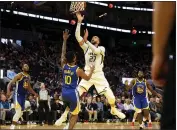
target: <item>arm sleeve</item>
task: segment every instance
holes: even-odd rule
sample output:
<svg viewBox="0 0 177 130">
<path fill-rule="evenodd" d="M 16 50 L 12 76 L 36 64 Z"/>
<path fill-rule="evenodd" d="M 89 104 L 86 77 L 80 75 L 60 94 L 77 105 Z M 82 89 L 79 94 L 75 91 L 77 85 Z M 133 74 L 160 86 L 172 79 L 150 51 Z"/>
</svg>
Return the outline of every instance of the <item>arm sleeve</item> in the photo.
<svg viewBox="0 0 177 130">
<path fill-rule="evenodd" d="M 105 48 L 103 47 L 98 47 L 98 48 L 93 45 L 93 44 L 88 41 L 86 42 L 90 49 L 96 54 L 100 54 L 105 55 Z"/>
</svg>

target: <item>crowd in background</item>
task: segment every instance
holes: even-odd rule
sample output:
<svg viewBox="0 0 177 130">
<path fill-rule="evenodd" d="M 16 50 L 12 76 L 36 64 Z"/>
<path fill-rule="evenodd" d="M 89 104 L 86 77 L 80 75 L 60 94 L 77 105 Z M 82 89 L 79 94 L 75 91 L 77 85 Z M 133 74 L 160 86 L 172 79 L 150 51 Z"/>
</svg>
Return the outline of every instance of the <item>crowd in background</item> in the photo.
<svg viewBox="0 0 177 130">
<path fill-rule="evenodd" d="M 29 64 L 30 70 L 30 74 L 32 79 L 31 83 L 35 91 L 38 92 L 40 91 L 41 81 L 45 84 L 46 88 L 49 92 L 51 100 L 50 102 L 48 115 L 52 114 L 51 118 L 47 117 L 45 121 L 49 123 L 55 121 L 63 112 L 65 108 L 62 104 L 62 101 L 60 100 L 61 92 L 61 86 L 62 82 L 60 64 L 61 46 L 62 42 L 59 44 L 48 44 L 41 40 L 38 43 L 32 42 L 22 44 L 22 48 L 14 45 L 9 42 L 6 44 L 0 44 L 0 52 L 2 52 L 0 55 L 0 68 L 6 70 L 12 70 L 17 73 L 21 71 L 22 64 L 25 63 Z M 122 82 L 122 77 L 135 77 L 139 69 L 143 69 L 145 73 L 146 78 L 150 78 L 150 69 L 151 53 L 148 49 L 142 50 L 133 50 L 129 49 L 129 51 L 125 50 L 126 49 L 119 46 L 112 49 L 106 49 L 105 65 L 104 69 L 105 75 L 116 97 L 116 105 L 119 110 L 126 114 L 126 121 L 131 121 L 133 117 L 134 111 L 134 107 L 133 107 L 131 91 L 126 92 L 124 85 Z M 81 102 L 81 111 L 79 115 L 79 121 L 84 122 L 91 121 L 89 122 L 96 121 L 103 122 L 118 121 L 115 117 L 110 114 L 110 107 L 107 101 L 104 96 L 98 96 L 96 91 L 93 86 L 89 92 L 82 97 Z M 29 94 L 26 99 L 25 106 L 25 114 L 23 116 L 22 122 L 24 120 L 30 123 L 35 123 L 39 120 L 38 109 L 38 105 L 34 96 Z M 5 95 L 6 89 L 6 85 L 1 88 L 0 110 L 7 114 L 0 114 L 1 120 L 11 120 L 14 113 L 14 109 L 13 98 L 7 99 Z M 155 97 L 151 96 L 150 101 L 150 111 L 153 121 L 159 121 L 161 116 L 162 108 L 162 99 Z M 83 56 L 79 56 L 79 63 L 83 68 L 84 62 Z"/>
</svg>

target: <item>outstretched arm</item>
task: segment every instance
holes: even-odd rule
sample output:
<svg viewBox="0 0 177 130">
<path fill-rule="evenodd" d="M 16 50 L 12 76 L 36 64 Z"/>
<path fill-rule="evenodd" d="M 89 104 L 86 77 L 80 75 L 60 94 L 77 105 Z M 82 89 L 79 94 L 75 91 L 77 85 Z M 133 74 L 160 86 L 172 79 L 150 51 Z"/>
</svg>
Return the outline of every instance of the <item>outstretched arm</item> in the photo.
<svg viewBox="0 0 177 130">
<path fill-rule="evenodd" d="M 83 15 L 82 17 L 80 13 L 76 13 L 76 14 L 78 21 L 75 33 L 75 36 L 79 44 L 84 51 L 84 54 L 88 48 L 88 46 L 85 42 L 83 38 L 81 37 L 80 33 L 81 29 L 81 25 L 82 21 L 84 18 L 84 17 Z"/>
<path fill-rule="evenodd" d="M 69 30 L 65 29 L 65 31 L 63 31 L 63 43 L 62 48 L 61 61 L 61 65 L 62 69 L 65 63 L 66 65 L 66 58 L 65 60 L 66 51 L 66 47 L 67 39 L 69 38 L 70 34 L 69 35 Z"/>
</svg>

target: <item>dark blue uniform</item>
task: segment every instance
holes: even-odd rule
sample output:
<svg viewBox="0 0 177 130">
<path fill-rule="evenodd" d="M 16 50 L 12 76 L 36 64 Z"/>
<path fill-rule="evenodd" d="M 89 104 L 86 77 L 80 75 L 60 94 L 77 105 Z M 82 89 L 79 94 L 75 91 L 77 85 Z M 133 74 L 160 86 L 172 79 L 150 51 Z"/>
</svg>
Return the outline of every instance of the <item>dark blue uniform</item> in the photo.
<svg viewBox="0 0 177 130">
<path fill-rule="evenodd" d="M 28 82 L 29 84 L 30 77 L 29 75 L 25 75 L 25 74 L 21 72 L 22 76 L 21 79 L 16 82 L 16 87 L 14 95 L 14 98 L 15 108 L 20 108 L 20 106 L 23 112 L 25 105 L 25 97 L 27 93 L 27 89 L 25 89 L 29 86 Z"/>
<path fill-rule="evenodd" d="M 141 109 L 148 109 L 148 104 L 147 89 L 146 80 L 144 79 L 141 81 L 140 81 L 137 79 L 135 79 L 135 83 L 132 89 L 133 100 L 135 108 L 135 109 L 137 112 Z"/>
<path fill-rule="evenodd" d="M 69 107 L 72 114 L 74 115 L 78 114 L 80 109 L 79 104 L 79 95 L 77 89 L 79 79 L 76 72 L 79 67 L 75 65 L 76 66 L 70 66 L 66 64 L 65 66 L 64 64 L 63 73 L 63 79 L 62 94 L 62 98 L 65 104 Z"/>
</svg>

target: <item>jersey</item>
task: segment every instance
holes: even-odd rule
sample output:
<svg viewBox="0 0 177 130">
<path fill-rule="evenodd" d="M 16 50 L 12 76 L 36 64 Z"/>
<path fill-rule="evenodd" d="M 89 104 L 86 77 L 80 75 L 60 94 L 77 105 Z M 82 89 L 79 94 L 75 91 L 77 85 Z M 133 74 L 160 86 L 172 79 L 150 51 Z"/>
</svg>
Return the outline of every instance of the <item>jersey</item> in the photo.
<svg viewBox="0 0 177 130">
<path fill-rule="evenodd" d="M 25 75 L 22 71 L 20 74 L 22 75 L 21 80 L 20 78 L 17 82 L 16 80 L 16 87 L 14 95 L 14 99 L 15 109 L 20 108 L 21 106 L 22 111 L 24 110 L 25 106 L 25 97 L 27 93 L 27 88 L 29 87 L 30 75 L 26 74 Z"/>
<path fill-rule="evenodd" d="M 78 77 L 76 72 L 79 67 L 77 65 L 73 66 L 71 66 L 67 64 L 65 66 L 64 64 L 63 71 L 63 83 L 62 90 L 75 90 L 77 86 L 78 85 L 79 77 Z"/>
<path fill-rule="evenodd" d="M 20 74 L 22 74 L 21 80 L 20 78 L 17 82 L 16 80 L 16 86 L 15 93 L 20 95 L 24 95 L 25 96 L 27 92 L 27 87 L 28 89 L 30 79 L 30 75 L 26 74 L 25 75 L 22 71 Z"/>
<path fill-rule="evenodd" d="M 146 80 L 144 79 L 141 81 L 139 81 L 136 77 L 135 82 L 135 83 L 132 89 L 132 94 L 134 98 L 143 98 L 147 97 L 147 89 Z"/>
<path fill-rule="evenodd" d="M 84 70 L 86 71 L 90 71 L 90 65 L 95 65 L 95 69 L 94 72 L 98 72 L 103 71 L 104 64 L 103 61 L 104 63 L 105 52 L 105 48 L 102 46 L 98 46 L 98 47 L 101 51 L 101 53 L 99 54 L 94 54 L 93 52 L 85 42 L 81 47 L 84 51 L 85 57 L 85 66 Z"/>
</svg>

